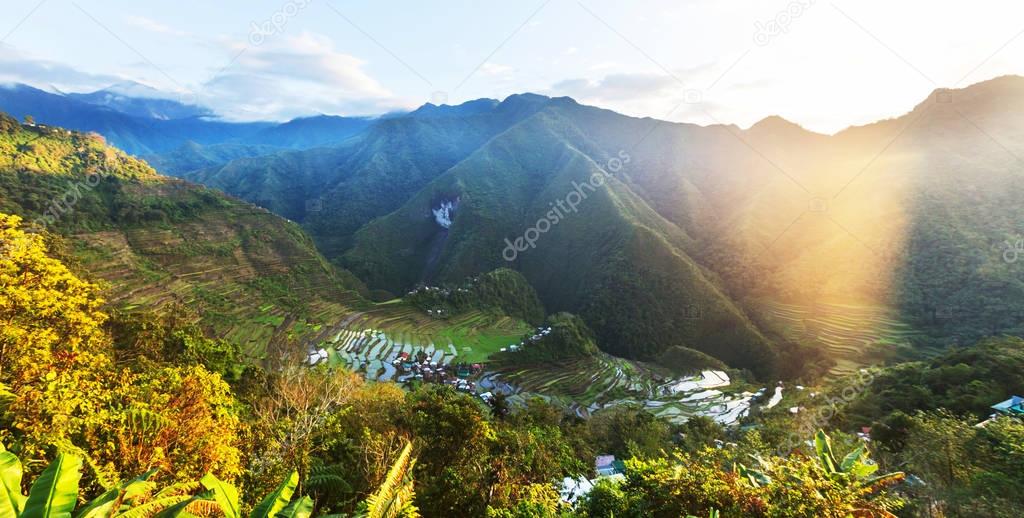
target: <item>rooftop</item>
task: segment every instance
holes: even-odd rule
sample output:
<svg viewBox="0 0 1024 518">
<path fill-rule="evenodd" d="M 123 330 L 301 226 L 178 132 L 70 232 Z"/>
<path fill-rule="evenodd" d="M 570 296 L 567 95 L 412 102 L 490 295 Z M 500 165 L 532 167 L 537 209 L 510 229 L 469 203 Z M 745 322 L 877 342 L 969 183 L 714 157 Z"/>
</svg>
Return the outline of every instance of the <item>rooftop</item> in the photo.
<svg viewBox="0 0 1024 518">
<path fill-rule="evenodd" d="M 1024 415 L 1024 397 L 1014 395 L 1007 400 L 990 407 L 998 412 L 1015 415 Z"/>
</svg>

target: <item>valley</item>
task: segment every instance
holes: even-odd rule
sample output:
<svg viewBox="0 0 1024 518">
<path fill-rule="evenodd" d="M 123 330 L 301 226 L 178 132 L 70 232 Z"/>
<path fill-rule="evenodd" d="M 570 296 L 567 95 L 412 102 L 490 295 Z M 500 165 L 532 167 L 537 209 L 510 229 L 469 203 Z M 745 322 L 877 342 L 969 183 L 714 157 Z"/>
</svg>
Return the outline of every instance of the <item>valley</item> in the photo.
<svg viewBox="0 0 1024 518">
<path fill-rule="evenodd" d="M 293 0 L 144 2 L 12 0 L 0 16 L 0 518 L 1017 518 L 1024 515 L 1024 72 L 1024 3 L 945 1 L 924 6 L 871 0 L 760 2 L 356 2 Z"/>
<path fill-rule="evenodd" d="M 399 308 L 400 303 L 392 303 L 348 317 L 328 332 L 330 336 L 312 346 L 307 360 L 310 364 L 329 363 L 334 353 L 344 366 L 364 375 L 367 380 L 412 384 L 419 377 L 398 365 L 423 352 L 432 370 L 447 369 L 453 372 L 448 381 L 468 380 L 475 384 L 464 391 L 477 395 L 499 393 L 508 394 L 511 404 L 522 405 L 530 398 L 539 397 L 566 407 L 582 417 L 588 417 L 594 412 L 620 405 L 638 405 L 671 422 L 681 423 L 694 414 L 707 416 L 724 425 L 733 425 L 750 410 L 755 393 L 742 390 L 749 384 L 737 383 L 723 371 L 707 371 L 695 376 L 675 377 L 666 369 L 618 358 L 602 353 L 576 360 L 526 368 L 502 367 L 488 362 L 492 355 L 520 344 L 523 337 L 537 331 L 511 319 L 479 313 L 468 313 L 442 321 L 428 319 L 416 308 Z M 481 364 L 481 371 L 455 375 L 455 364 Z"/>
</svg>

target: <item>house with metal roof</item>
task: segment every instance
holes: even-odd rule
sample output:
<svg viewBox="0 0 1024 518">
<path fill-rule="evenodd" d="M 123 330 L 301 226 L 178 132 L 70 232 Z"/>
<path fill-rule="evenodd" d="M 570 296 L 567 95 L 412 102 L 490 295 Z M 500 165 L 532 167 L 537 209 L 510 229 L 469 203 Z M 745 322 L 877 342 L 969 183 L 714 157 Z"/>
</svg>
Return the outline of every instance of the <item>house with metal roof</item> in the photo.
<svg viewBox="0 0 1024 518">
<path fill-rule="evenodd" d="M 991 408 L 1000 414 L 1014 416 L 1024 416 L 1024 397 L 1014 395 L 1009 399 L 992 406 Z"/>
</svg>

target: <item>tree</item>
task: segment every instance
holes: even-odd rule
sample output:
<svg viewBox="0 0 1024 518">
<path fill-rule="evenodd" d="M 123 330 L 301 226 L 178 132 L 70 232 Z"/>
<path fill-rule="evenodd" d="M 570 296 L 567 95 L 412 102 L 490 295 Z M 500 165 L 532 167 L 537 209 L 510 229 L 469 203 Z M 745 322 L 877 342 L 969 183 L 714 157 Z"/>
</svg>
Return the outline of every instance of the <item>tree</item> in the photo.
<svg viewBox="0 0 1024 518">
<path fill-rule="evenodd" d="M 510 413 L 510 408 L 506 393 L 499 392 L 494 394 L 488 403 L 491 409 L 492 416 L 500 420 L 505 418 Z"/>
<path fill-rule="evenodd" d="M 911 430 L 903 453 L 908 469 L 922 478 L 940 494 L 949 491 L 972 477 L 972 465 L 968 448 L 976 432 L 972 426 L 958 419 L 946 411 L 939 411 L 934 413 L 922 413 L 912 418 Z"/>
<path fill-rule="evenodd" d="M 242 425 L 236 408 L 237 404 L 228 386 L 219 375 L 208 371 L 202 366 L 157 368 L 135 375 L 119 389 L 121 401 L 129 402 L 126 410 L 113 414 L 116 446 L 111 452 L 95 445 L 92 450 L 113 461 L 119 473 L 133 473 L 156 468 L 176 480 L 192 480 L 206 473 L 215 473 L 224 477 L 236 477 L 242 470 L 239 433 Z"/>
<path fill-rule="evenodd" d="M 42 236 L 25 233 L 19 229 L 20 217 L 0 214 L 0 300 L 0 380 L 15 396 L 7 408 L 11 420 L 10 429 L 0 432 L 0 439 L 17 445 L 23 456 L 38 460 L 50 446 L 69 447 L 74 439 L 86 437 L 96 428 L 104 426 L 106 416 L 95 410 L 106 407 L 110 400 L 109 386 L 117 377 L 109 356 L 110 340 L 101 327 L 108 317 L 101 309 L 103 303 L 97 286 L 79 279 L 59 261 L 48 256 Z"/>
<path fill-rule="evenodd" d="M 750 516 L 821 517 L 844 518 L 850 516 L 888 518 L 902 503 L 887 493 L 886 488 L 900 480 L 903 474 L 893 474 L 877 477 L 872 475 L 876 467 L 860 447 L 837 460 L 826 435 L 818 435 L 820 454 L 812 458 L 799 454 L 788 457 L 763 457 L 740 459 L 729 449 L 706 448 L 693 453 L 680 453 L 673 458 L 631 459 L 626 462 L 625 480 L 620 483 L 601 481 L 581 504 L 581 511 L 588 517 L 707 516 L 720 512 L 727 516 Z M 743 462 L 752 463 L 749 469 Z"/>
<path fill-rule="evenodd" d="M 494 431 L 486 420 L 477 401 L 446 386 L 428 384 L 410 394 L 408 398 L 409 413 L 403 426 L 415 437 L 419 453 L 416 467 L 417 493 L 417 505 L 427 516 L 480 515 L 485 512 L 485 497 L 490 465 L 490 451 Z"/>
<path fill-rule="evenodd" d="M 356 389 L 362 385 L 361 378 L 353 373 L 340 369 L 310 368 L 304 365 L 292 364 L 284 367 L 272 380 L 272 386 L 265 396 L 255 403 L 257 422 L 263 427 L 259 432 L 262 451 L 257 455 L 255 471 L 263 470 L 272 475 L 281 466 L 299 472 L 299 489 L 303 488 L 316 456 L 326 451 L 330 436 L 334 433 L 337 415 L 350 400 Z"/>
<path fill-rule="evenodd" d="M 725 430 L 722 426 L 712 419 L 708 417 L 699 415 L 691 417 L 682 426 L 680 431 L 683 435 L 682 440 L 682 444 L 683 448 L 689 451 L 696 451 L 702 448 L 714 445 L 714 440 L 725 440 Z"/>
</svg>

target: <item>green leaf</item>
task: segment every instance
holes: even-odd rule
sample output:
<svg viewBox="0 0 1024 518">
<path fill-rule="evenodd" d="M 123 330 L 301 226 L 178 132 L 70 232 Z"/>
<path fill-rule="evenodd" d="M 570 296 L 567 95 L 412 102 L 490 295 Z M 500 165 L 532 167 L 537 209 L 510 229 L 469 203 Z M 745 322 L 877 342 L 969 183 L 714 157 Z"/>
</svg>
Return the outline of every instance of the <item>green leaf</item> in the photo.
<svg viewBox="0 0 1024 518">
<path fill-rule="evenodd" d="M 858 463 L 852 469 L 851 467 L 850 473 L 855 477 L 859 479 L 865 478 L 871 475 L 879 469 L 879 464 Z"/>
<path fill-rule="evenodd" d="M 189 503 L 196 498 L 185 495 L 174 495 L 155 499 L 131 508 L 116 516 L 119 518 L 141 518 L 154 516 L 182 503 Z M 180 508 L 183 510 L 184 506 Z"/>
<path fill-rule="evenodd" d="M 226 518 L 240 518 L 240 510 L 238 500 L 238 493 L 235 487 L 218 479 L 213 474 L 206 474 L 199 482 L 207 489 L 213 491 L 214 500 L 219 504 Z"/>
<path fill-rule="evenodd" d="M 0 497 L 0 518 L 16 518 L 21 512 L 25 503 L 26 497 L 21 493 L 22 467 L 19 458 L 9 451 L 3 450 L 0 454 L 0 481 L 2 493 Z"/>
<path fill-rule="evenodd" d="M 860 444 L 857 448 L 845 456 L 840 466 L 840 471 L 845 472 L 850 472 L 853 467 L 860 461 L 864 454 L 865 448 L 863 444 Z"/>
<path fill-rule="evenodd" d="M 152 518 L 191 518 L 193 515 L 186 510 L 187 506 L 200 497 L 193 496 L 164 509 L 152 516 Z"/>
<path fill-rule="evenodd" d="M 277 513 L 288 505 L 298 483 L 298 475 L 297 471 L 293 471 L 278 487 L 275 491 L 269 494 L 254 508 L 250 514 L 250 518 L 273 518 Z"/>
<path fill-rule="evenodd" d="M 815 436 L 815 448 L 822 466 L 828 474 L 836 473 L 836 461 L 832 451 L 830 440 L 828 436 L 823 430 L 819 430 Z"/>
<path fill-rule="evenodd" d="M 869 484 L 881 486 L 899 482 L 905 479 L 905 474 L 902 472 L 894 472 L 874 477 L 873 477 L 867 481 Z"/>
<path fill-rule="evenodd" d="M 59 454 L 55 460 L 48 466 L 32 485 L 21 518 L 70 518 L 77 502 L 78 484 L 81 476 L 82 458 L 69 454 Z"/>
<path fill-rule="evenodd" d="M 294 501 L 279 512 L 276 516 L 278 518 L 309 518 L 313 510 L 314 503 L 312 499 L 306 495 L 301 498 Z"/>
<path fill-rule="evenodd" d="M 99 518 L 109 516 L 113 510 L 113 506 L 119 499 L 122 501 L 129 501 L 136 496 L 148 488 L 152 488 L 153 484 L 145 481 L 158 470 L 153 469 L 134 479 L 123 483 L 103 493 L 75 513 L 75 518 Z"/>
</svg>

